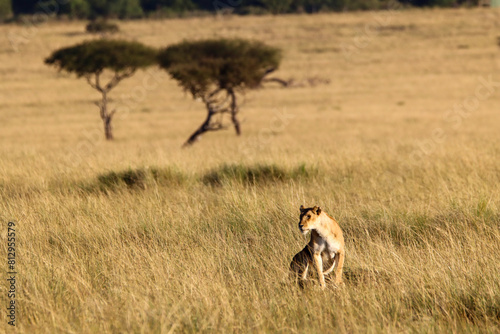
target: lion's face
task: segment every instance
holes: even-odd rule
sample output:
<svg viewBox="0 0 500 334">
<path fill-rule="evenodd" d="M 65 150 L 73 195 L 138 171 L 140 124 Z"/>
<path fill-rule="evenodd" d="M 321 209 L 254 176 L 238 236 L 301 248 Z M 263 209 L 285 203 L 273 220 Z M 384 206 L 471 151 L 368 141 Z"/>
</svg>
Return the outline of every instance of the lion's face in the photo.
<svg viewBox="0 0 500 334">
<path fill-rule="evenodd" d="M 308 233 L 311 229 L 314 229 L 319 219 L 319 215 L 321 214 L 321 208 L 316 206 L 312 208 L 304 208 L 302 205 L 300 208 L 300 218 L 298 226 L 300 230 L 304 235 Z"/>
</svg>

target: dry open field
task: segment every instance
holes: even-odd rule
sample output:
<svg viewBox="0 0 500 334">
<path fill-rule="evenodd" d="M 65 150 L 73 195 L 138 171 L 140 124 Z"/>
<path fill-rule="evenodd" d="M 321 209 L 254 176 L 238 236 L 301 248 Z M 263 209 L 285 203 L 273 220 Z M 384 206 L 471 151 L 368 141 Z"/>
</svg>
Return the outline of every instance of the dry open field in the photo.
<svg viewBox="0 0 500 334">
<path fill-rule="evenodd" d="M 119 113 L 115 121 L 115 142 L 106 142 L 95 102 L 99 96 L 85 81 L 44 66 L 43 59 L 55 49 L 92 38 L 82 33 L 85 22 L 49 23 L 28 30 L 21 26 L 0 26 L 0 193 L 1 247 L 0 333 L 7 327 L 6 244 L 7 221 L 17 221 L 17 333 L 114 333 L 227 332 L 248 333 L 500 332 L 500 49 L 496 44 L 500 31 L 500 12 L 487 9 L 475 10 L 438 10 L 250 17 L 202 18 L 122 22 L 120 37 L 159 47 L 182 40 L 220 36 L 254 38 L 282 48 L 285 56 L 278 76 L 295 79 L 299 85 L 284 89 L 273 85 L 245 94 L 242 105 L 243 135 L 237 138 L 232 130 L 208 134 L 191 149 L 179 148 L 205 117 L 202 103 L 193 100 L 159 69 L 139 73 L 119 85 L 111 94 Z M 319 205 L 338 220 L 346 237 L 346 285 L 342 289 L 310 287 L 301 292 L 287 281 L 288 262 L 308 241 L 297 229 L 299 205 Z M 15 53 L 6 39 L 10 36 L 24 36 Z M 310 78 L 331 81 L 314 86 L 300 85 Z M 111 174 L 129 171 L 128 185 Z"/>
</svg>

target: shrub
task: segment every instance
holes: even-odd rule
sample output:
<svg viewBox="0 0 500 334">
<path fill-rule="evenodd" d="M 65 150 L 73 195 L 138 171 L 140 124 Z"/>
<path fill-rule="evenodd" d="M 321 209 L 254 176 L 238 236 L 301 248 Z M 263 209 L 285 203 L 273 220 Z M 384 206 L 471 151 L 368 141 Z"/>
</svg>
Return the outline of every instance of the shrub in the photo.
<svg viewBox="0 0 500 334">
<path fill-rule="evenodd" d="M 306 168 L 305 163 L 293 169 L 287 169 L 273 164 L 271 165 L 262 165 L 258 164 L 253 166 L 248 166 L 236 164 L 234 165 L 224 165 L 205 174 L 202 179 L 204 183 L 208 185 L 221 186 L 227 183 L 235 182 L 249 185 L 262 184 L 276 182 L 283 182 L 310 178 L 316 174 L 316 169 Z"/>
<path fill-rule="evenodd" d="M 89 17 L 91 12 L 91 9 L 89 3 L 85 0 L 74 0 L 70 2 L 70 13 L 69 13 L 71 17 L 81 19 L 85 19 Z M 89 31 L 88 26 L 87 27 L 87 31 Z"/>
<path fill-rule="evenodd" d="M 122 171 L 111 171 L 97 176 L 97 184 L 90 188 L 96 188 L 101 191 L 115 191 L 120 189 L 141 190 L 153 185 L 166 186 L 181 185 L 186 183 L 188 179 L 185 175 L 173 168 L 160 168 L 154 167 L 150 168 L 127 169 Z"/>
<path fill-rule="evenodd" d="M 277 14 L 284 13 L 288 11 L 289 11 L 292 1 L 293 0 L 262 0 L 262 2 L 267 10 L 268 10 L 273 14 Z"/>
<path fill-rule="evenodd" d="M 87 0 L 90 6 L 91 10 L 91 18 L 95 18 L 102 17 L 107 18 L 112 17 L 116 17 L 124 19 L 133 18 L 139 18 L 143 16 L 143 11 L 141 6 L 139 0 L 109 0 L 105 1 L 101 0 Z"/>
<path fill-rule="evenodd" d="M 108 33 L 115 33 L 119 31 L 119 28 L 117 24 L 106 21 L 108 20 L 100 19 L 99 19 L 89 22 L 86 27 L 86 31 L 90 33 L 101 33 L 99 34 Z"/>
<path fill-rule="evenodd" d="M 134 170 L 130 169 L 125 171 L 117 172 L 111 172 L 98 176 L 98 182 L 105 188 L 112 189 L 118 187 L 123 184 L 130 188 L 139 188 L 144 189 L 145 187 L 146 174 L 144 170 L 140 169 Z"/>
<path fill-rule="evenodd" d="M 122 19 L 135 19 L 143 17 L 144 13 L 140 4 L 139 0 L 122 0 L 117 3 L 116 7 L 112 8 L 113 13 Z"/>
<path fill-rule="evenodd" d="M 16 15 L 25 14 L 34 14 L 38 0 L 14 0 L 16 1 L 12 1 L 11 0 L 13 13 Z"/>
<path fill-rule="evenodd" d="M 11 1 L 9 0 L 0 0 L 0 21 L 2 21 L 9 18 L 12 14 L 12 10 Z"/>
</svg>

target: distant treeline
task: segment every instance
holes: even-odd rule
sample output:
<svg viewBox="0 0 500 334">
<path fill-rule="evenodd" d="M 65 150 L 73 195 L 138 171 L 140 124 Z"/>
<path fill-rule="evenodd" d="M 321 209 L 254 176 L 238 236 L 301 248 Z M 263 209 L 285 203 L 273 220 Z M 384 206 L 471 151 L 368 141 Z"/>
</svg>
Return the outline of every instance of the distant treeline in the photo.
<svg viewBox="0 0 500 334">
<path fill-rule="evenodd" d="M 43 13 L 82 19 L 92 19 L 98 17 L 105 17 L 125 19 L 133 19 L 145 17 L 161 17 L 191 15 L 200 14 L 204 12 L 230 12 L 242 15 L 246 14 L 287 13 L 313 13 L 323 11 L 338 11 L 384 9 L 396 8 L 402 6 L 433 7 L 433 6 L 446 7 L 468 5 L 476 5 L 478 0 L 331 0 L 0 0 L 0 19 L 16 16 Z"/>
</svg>

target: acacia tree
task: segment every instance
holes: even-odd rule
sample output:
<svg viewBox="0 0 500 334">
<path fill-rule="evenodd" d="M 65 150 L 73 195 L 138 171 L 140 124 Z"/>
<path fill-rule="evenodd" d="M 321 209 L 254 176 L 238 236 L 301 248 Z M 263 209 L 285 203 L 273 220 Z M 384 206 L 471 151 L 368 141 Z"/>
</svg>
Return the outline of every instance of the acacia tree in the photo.
<svg viewBox="0 0 500 334">
<path fill-rule="evenodd" d="M 108 110 L 108 94 L 120 81 L 133 75 L 137 69 L 147 67 L 156 63 L 156 59 L 157 51 L 140 43 L 136 42 L 100 39 L 100 40 L 87 41 L 72 47 L 63 48 L 54 52 L 51 56 L 45 59 L 46 64 L 55 66 L 70 73 L 76 73 L 78 77 L 85 77 L 90 86 L 100 92 L 102 97 L 100 102 L 97 103 L 100 111 L 101 118 L 104 124 L 105 136 L 107 140 L 112 140 L 113 136 L 111 122 L 116 110 Z M 102 77 L 105 70 L 111 72 L 111 79 L 106 83 L 101 82 Z"/>
<path fill-rule="evenodd" d="M 268 46 L 260 42 L 237 39 L 214 39 L 191 42 L 185 41 L 168 47 L 160 51 L 158 58 L 160 66 L 168 72 L 185 90 L 190 92 L 194 99 L 201 99 L 207 108 L 207 117 L 200 127 L 189 137 L 184 146 L 189 146 L 198 140 L 203 133 L 210 131 L 215 131 L 227 128 L 223 123 L 224 115 L 229 115 L 237 135 L 241 135 L 241 127 L 238 118 L 238 106 L 236 92 L 240 92 L 246 89 L 256 88 L 264 81 L 266 76 L 277 69 L 281 60 L 281 53 L 279 49 Z"/>
</svg>

